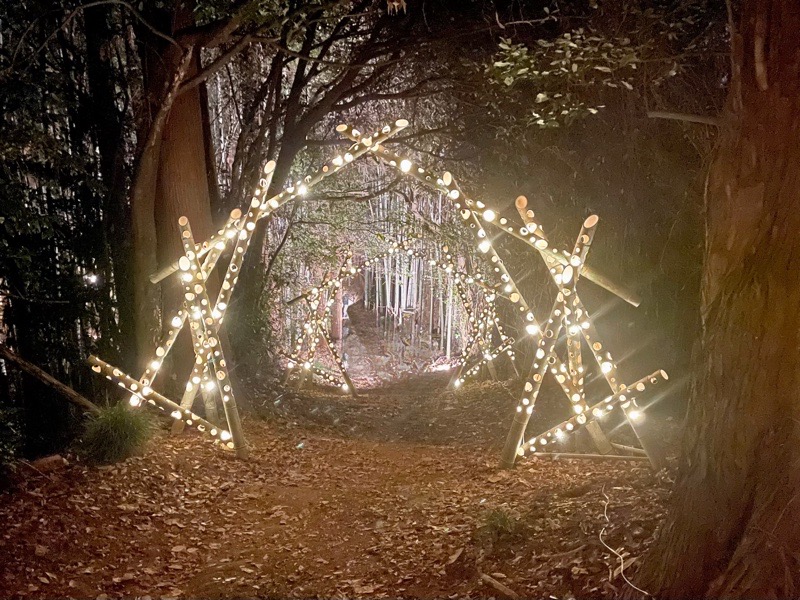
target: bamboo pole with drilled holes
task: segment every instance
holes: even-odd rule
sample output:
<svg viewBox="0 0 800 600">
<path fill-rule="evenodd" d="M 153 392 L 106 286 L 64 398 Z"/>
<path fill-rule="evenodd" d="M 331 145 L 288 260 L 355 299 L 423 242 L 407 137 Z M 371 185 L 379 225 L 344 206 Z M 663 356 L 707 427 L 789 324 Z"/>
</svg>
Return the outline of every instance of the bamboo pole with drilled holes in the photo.
<svg viewBox="0 0 800 600">
<path fill-rule="evenodd" d="M 141 387 L 139 382 L 112 365 L 91 354 L 87 360 L 94 372 L 104 374 L 107 379 L 115 382 L 131 394 L 138 396 L 144 402 L 149 403 L 170 414 L 175 419 L 184 419 L 188 425 L 196 427 L 199 431 L 207 433 L 212 437 L 225 443 L 228 448 L 235 449 L 235 445 L 232 441 L 230 432 L 218 427 L 199 416 L 189 410 L 181 410 L 180 406 L 147 386 Z"/>
<path fill-rule="evenodd" d="M 559 289 L 557 297 L 536 350 L 532 371 L 525 383 L 522 398 L 516 409 L 516 414 L 501 455 L 501 467 L 510 469 L 514 463 L 541 386 L 550 356 L 554 354 L 556 342 L 563 326 L 568 326 L 567 317 L 576 296 L 573 291 L 581 272 L 581 263 L 573 265 L 568 260 L 566 265 L 558 263 L 553 266 L 553 278 Z M 598 220 L 590 217 L 584 223 L 569 257 L 584 258 Z M 578 399 L 570 398 L 571 402 L 581 409 L 578 418 L 584 415 L 584 406 L 579 405 L 580 393 Z"/>
<path fill-rule="evenodd" d="M 658 370 L 628 386 L 620 386 L 617 392 L 592 406 L 589 411 L 589 417 L 594 418 L 600 418 L 611 411 L 618 405 L 627 407 L 636 406 L 636 400 L 639 395 L 647 391 L 649 387 L 656 386 L 668 380 L 668 374 L 662 370 Z M 576 415 L 569 419 L 530 439 L 519 446 L 518 453 L 523 454 L 532 448 L 542 447 L 552 443 L 564 434 L 570 433 L 580 426 Z"/>
<path fill-rule="evenodd" d="M 223 408 L 238 458 L 247 459 L 248 451 L 222 345 L 220 344 L 219 329 L 224 313 L 217 306 L 210 303 L 206 285 L 209 274 L 204 272 L 198 256 L 191 250 L 196 247 L 188 219 L 184 216 L 178 220 L 186 256 L 179 263 L 179 268 L 182 272 L 181 278 L 184 283 L 186 306 L 193 332 L 193 343 L 197 364 L 202 364 L 203 368 L 198 370 L 204 373 L 199 382 L 192 378 L 186 386 L 198 387 L 202 384 L 209 391 L 219 389 L 222 400 Z"/>
</svg>

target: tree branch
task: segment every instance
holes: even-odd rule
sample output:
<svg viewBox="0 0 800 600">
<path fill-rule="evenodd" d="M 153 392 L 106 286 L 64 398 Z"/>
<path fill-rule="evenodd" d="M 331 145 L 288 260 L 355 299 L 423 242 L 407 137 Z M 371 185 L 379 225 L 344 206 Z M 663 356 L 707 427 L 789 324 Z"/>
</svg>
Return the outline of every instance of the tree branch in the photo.
<svg viewBox="0 0 800 600">
<path fill-rule="evenodd" d="M 39 47 L 28 58 L 32 59 L 40 53 L 58 33 L 62 30 L 79 14 L 86 9 L 98 6 L 114 4 L 122 6 L 125 8 L 152 33 L 157 36 L 176 46 L 181 46 L 175 39 L 160 31 L 148 22 L 134 6 L 124 0 L 96 0 L 77 7 L 69 13 L 65 19 L 57 29 L 51 33 Z M 4 74 L 10 73 L 15 65 L 16 59 L 28 34 L 32 31 L 36 23 L 42 17 L 39 17 L 32 22 L 22 35 L 13 52 L 9 67 L 4 70 Z"/>
<path fill-rule="evenodd" d="M 182 84 L 179 90 L 179 95 L 193 89 L 208 79 L 221 69 L 237 54 L 253 40 L 249 35 L 245 35 L 234 45 L 230 49 L 219 56 L 212 62 L 190 79 Z"/>
<path fill-rule="evenodd" d="M 664 111 L 647 111 L 647 117 L 650 118 L 673 120 L 710 125 L 716 127 L 720 126 L 721 120 L 717 117 L 679 113 Z"/>
</svg>

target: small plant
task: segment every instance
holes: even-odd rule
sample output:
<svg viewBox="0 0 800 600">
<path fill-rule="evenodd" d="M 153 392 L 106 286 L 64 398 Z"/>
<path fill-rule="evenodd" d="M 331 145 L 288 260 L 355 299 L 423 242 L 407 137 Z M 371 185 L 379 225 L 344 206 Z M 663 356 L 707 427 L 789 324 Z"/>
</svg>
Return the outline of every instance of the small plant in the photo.
<svg viewBox="0 0 800 600">
<path fill-rule="evenodd" d="M 90 416 L 80 441 L 79 452 L 87 461 L 97 464 L 112 464 L 123 460 L 140 452 L 151 435 L 151 423 L 148 416 L 142 411 L 131 410 L 121 403 L 110 407 L 102 408 L 99 414 Z"/>
<path fill-rule="evenodd" d="M 522 534 L 524 529 L 524 525 L 519 519 L 504 508 L 499 507 L 491 510 L 485 515 L 483 525 L 479 528 L 478 537 L 492 542 L 496 542 L 501 540 L 514 538 Z"/>
</svg>

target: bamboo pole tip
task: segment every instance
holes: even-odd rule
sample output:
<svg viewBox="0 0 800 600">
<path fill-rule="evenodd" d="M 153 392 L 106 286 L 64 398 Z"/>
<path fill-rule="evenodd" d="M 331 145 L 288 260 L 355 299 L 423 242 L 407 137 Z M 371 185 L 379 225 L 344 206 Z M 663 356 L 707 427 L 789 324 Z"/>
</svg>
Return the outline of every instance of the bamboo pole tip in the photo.
<svg viewBox="0 0 800 600">
<path fill-rule="evenodd" d="M 269 160 L 265 165 L 263 169 L 263 170 L 265 174 L 269 174 L 273 172 L 274 171 L 276 167 L 276 162 L 273 160 Z"/>
<path fill-rule="evenodd" d="M 525 209 L 527 206 L 527 201 L 528 203 L 526 196 L 522 195 L 521 195 L 517 197 L 515 201 L 515 205 L 517 209 Z"/>
<path fill-rule="evenodd" d="M 183 227 L 184 227 L 189 224 L 187 223 L 189 222 L 187 217 L 185 216 L 181 216 L 178 221 L 179 225 Z"/>
<path fill-rule="evenodd" d="M 400 128 L 404 128 L 408 126 L 409 124 L 408 120 L 404 119 L 398 119 L 395 123 L 396 126 Z"/>
<path fill-rule="evenodd" d="M 445 171 L 443 174 L 442 179 L 444 183 L 444 185 L 449 186 L 452 182 L 452 175 L 449 171 Z"/>
<path fill-rule="evenodd" d="M 335 129 L 338 133 L 342 133 L 348 130 L 348 125 L 344 124 L 345 123 L 341 123 L 337 125 Z"/>
<path fill-rule="evenodd" d="M 596 215 L 590 215 L 584 222 L 583 226 L 586 228 L 590 228 L 596 226 L 600 218 Z"/>
<path fill-rule="evenodd" d="M 242 215 L 242 211 L 240 209 L 236 208 L 236 209 L 232 210 L 230 214 L 231 219 L 235 220 L 239 219 Z"/>
<path fill-rule="evenodd" d="M 666 371 L 662 369 L 659 372 L 661 376 L 665 381 L 669 379 L 669 377 Z"/>
</svg>

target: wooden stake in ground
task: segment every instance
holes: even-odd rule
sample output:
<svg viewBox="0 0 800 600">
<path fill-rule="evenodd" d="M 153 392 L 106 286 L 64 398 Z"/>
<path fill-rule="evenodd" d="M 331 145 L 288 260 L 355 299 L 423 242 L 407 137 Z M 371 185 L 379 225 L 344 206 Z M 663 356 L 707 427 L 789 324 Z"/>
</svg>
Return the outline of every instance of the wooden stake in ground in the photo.
<svg viewBox="0 0 800 600">
<path fill-rule="evenodd" d="M 94 413 L 99 413 L 99 407 L 69 387 L 59 381 L 35 365 L 29 362 L 10 350 L 7 346 L 0 344 L 0 357 L 9 361 L 17 365 L 22 371 L 35 378 L 54 389 L 68 401 L 85 410 Z"/>
</svg>

